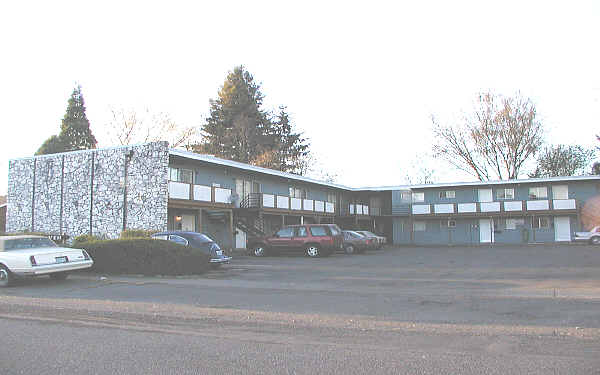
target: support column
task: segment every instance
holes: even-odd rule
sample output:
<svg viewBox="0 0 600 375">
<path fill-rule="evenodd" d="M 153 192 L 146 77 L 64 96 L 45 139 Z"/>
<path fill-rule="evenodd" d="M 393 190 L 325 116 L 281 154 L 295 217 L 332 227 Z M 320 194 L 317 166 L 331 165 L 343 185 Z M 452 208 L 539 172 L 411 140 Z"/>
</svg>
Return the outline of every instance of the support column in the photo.
<svg viewBox="0 0 600 375">
<path fill-rule="evenodd" d="M 203 212 L 202 208 L 199 208 L 197 214 L 197 219 L 196 223 L 197 231 L 201 233 L 203 233 Z"/>
<path fill-rule="evenodd" d="M 304 217 L 302 214 L 300 217 L 300 224 L 303 225 L 304 223 Z"/>
<path fill-rule="evenodd" d="M 229 226 L 231 238 L 231 250 L 232 252 L 234 248 L 235 250 L 235 237 L 233 221 L 233 209 L 229 210 L 229 217 L 230 219 Z"/>
<path fill-rule="evenodd" d="M 281 227 L 285 226 L 285 215 L 281 215 Z"/>
</svg>

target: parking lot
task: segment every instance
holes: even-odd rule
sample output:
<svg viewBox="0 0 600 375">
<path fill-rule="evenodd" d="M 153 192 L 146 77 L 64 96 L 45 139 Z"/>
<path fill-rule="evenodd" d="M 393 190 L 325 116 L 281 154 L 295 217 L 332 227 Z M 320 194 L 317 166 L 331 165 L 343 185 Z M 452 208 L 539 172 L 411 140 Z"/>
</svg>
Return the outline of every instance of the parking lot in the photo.
<svg viewBox="0 0 600 375">
<path fill-rule="evenodd" d="M 171 335 L 181 335 L 180 340 L 205 340 L 211 344 L 215 337 L 228 337 L 231 342 L 220 343 L 233 352 L 243 351 L 242 343 L 258 343 L 290 359 L 289 366 L 298 373 L 310 373 L 305 367 L 305 349 L 306 345 L 326 345 L 331 357 L 313 365 L 316 372 L 337 373 L 347 366 L 346 373 L 361 373 L 369 361 L 375 361 L 382 367 L 375 373 L 393 373 L 402 360 L 409 362 L 416 373 L 513 373 L 527 370 L 531 373 L 598 373 L 600 345 L 600 247 L 570 245 L 532 246 L 452 247 L 436 248 L 390 247 L 360 255 L 339 254 L 326 258 L 312 259 L 300 255 L 257 258 L 241 255 L 236 256 L 233 263 L 203 275 L 175 278 L 78 274 L 63 282 L 40 279 L 28 280 L 13 288 L 0 290 L 0 321 L 4 330 L 7 323 L 21 324 L 41 321 L 62 324 L 56 317 L 65 316 L 71 320 L 69 327 L 84 323 L 104 332 L 103 324 L 121 327 L 127 332 L 138 331 L 139 322 L 144 322 L 143 330 L 155 340 L 164 340 L 164 330 L 173 330 L 173 319 L 186 319 Z M 338 362 L 354 345 L 373 349 L 340 368 Z M 273 357 L 258 355 L 253 369 L 243 373 L 269 370 Z M 116 347 L 100 349 L 100 356 L 115 356 Z M 228 365 L 219 371 L 235 373 L 235 368 Z M 101 346 L 104 336 L 91 333 Z M 185 357 L 182 361 L 193 364 L 194 359 Z M 124 340 L 139 340 L 129 335 Z"/>
</svg>

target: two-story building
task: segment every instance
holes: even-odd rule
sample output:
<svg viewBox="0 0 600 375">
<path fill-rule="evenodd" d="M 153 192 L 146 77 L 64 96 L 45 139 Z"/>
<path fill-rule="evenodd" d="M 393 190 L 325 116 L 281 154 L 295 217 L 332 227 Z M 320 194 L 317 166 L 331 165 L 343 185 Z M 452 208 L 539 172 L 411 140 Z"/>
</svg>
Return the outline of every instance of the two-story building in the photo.
<svg viewBox="0 0 600 375">
<path fill-rule="evenodd" d="M 114 239 L 123 229 L 188 230 L 206 233 L 226 248 L 244 248 L 247 236 L 271 233 L 284 224 L 313 223 L 335 223 L 346 229 L 366 229 L 384 235 L 395 244 L 451 244 L 516 243 L 569 241 L 573 232 L 581 228 L 580 209 L 586 201 L 598 193 L 600 176 L 563 177 L 559 178 L 386 187 L 354 188 L 213 157 L 169 148 L 165 141 L 148 144 L 71 152 L 11 160 L 9 164 L 7 231 L 35 231 L 75 236 L 89 233 Z"/>
<path fill-rule="evenodd" d="M 393 242 L 400 244 L 468 244 L 491 243 L 527 243 L 571 241 L 573 232 L 581 228 L 581 207 L 591 198 L 597 196 L 600 188 L 600 180 L 598 176 L 575 176 L 518 180 L 435 184 L 386 188 L 392 190 Z"/>
</svg>

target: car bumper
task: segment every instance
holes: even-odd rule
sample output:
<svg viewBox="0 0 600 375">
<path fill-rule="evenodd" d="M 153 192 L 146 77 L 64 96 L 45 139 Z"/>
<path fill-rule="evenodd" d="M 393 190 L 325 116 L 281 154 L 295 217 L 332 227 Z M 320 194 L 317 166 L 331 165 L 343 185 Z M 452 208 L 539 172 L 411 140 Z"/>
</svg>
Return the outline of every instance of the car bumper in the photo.
<svg viewBox="0 0 600 375">
<path fill-rule="evenodd" d="M 230 262 L 232 258 L 233 257 L 226 256 L 224 256 L 220 258 L 212 258 L 210 259 L 210 263 L 217 264 L 225 264 Z"/>
<path fill-rule="evenodd" d="M 30 268 L 22 269 L 14 269 L 10 271 L 18 276 L 32 276 L 45 275 L 57 272 L 63 272 L 72 271 L 90 268 L 93 264 L 93 260 L 87 260 L 85 261 L 71 262 L 58 264 L 44 265 L 34 266 Z"/>
<path fill-rule="evenodd" d="M 582 242 L 586 242 L 590 240 L 590 237 L 579 237 L 575 236 L 573 239 L 573 241 Z"/>
</svg>

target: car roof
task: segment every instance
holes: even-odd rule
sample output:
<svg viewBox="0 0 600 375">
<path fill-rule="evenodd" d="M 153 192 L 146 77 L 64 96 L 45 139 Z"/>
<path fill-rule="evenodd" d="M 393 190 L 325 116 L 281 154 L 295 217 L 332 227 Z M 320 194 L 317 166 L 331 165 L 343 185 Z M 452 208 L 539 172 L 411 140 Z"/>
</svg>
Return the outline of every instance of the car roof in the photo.
<svg viewBox="0 0 600 375">
<path fill-rule="evenodd" d="M 5 246 L 5 242 L 9 240 L 21 239 L 36 238 L 46 238 L 48 237 L 37 235 L 16 235 L 12 236 L 0 236 L 0 251 L 4 252 Z"/>
<path fill-rule="evenodd" d="M 210 239 L 210 237 L 209 236 L 205 234 L 200 232 L 186 231 L 161 231 L 163 232 L 159 232 L 152 234 L 152 236 L 161 235 L 178 235 L 184 237 L 189 236 L 193 237 L 194 236 L 202 235 Z"/>
</svg>

